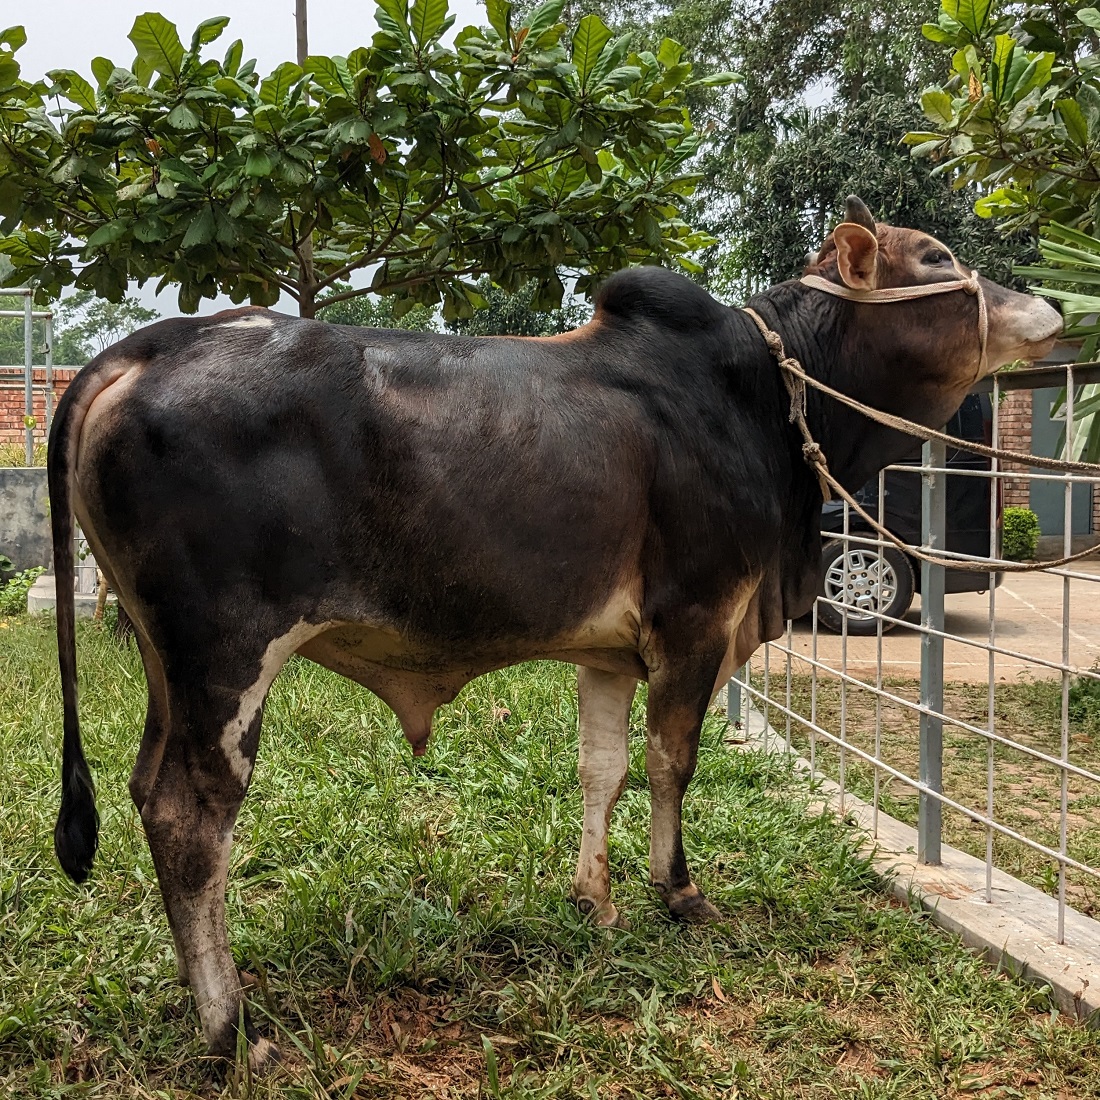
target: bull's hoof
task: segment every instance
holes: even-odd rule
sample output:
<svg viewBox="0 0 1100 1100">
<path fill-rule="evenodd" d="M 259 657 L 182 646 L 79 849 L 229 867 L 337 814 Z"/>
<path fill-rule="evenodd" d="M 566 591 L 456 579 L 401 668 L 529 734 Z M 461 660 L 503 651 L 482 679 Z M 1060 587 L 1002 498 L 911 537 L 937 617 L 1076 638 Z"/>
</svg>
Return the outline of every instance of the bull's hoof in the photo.
<svg viewBox="0 0 1100 1100">
<path fill-rule="evenodd" d="M 628 930 L 630 926 L 627 920 L 616 908 L 609 898 L 599 902 L 587 897 L 578 897 L 574 895 L 572 900 L 582 914 L 589 916 L 596 925 L 600 927 L 622 930 Z"/>
<path fill-rule="evenodd" d="M 282 1061 L 282 1055 L 278 1047 L 272 1042 L 263 1038 L 258 1038 L 249 1043 L 248 1056 L 249 1073 L 254 1077 L 261 1077 L 268 1073 Z"/>
<path fill-rule="evenodd" d="M 720 910 L 710 903 L 699 889 L 693 884 L 681 890 L 663 890 L 658 886 L 659 891 L 668 908 L 671 915 L 678 920 L 695 924 L 709 924 L 722 922 L 724 918 Z"/>
</svg>

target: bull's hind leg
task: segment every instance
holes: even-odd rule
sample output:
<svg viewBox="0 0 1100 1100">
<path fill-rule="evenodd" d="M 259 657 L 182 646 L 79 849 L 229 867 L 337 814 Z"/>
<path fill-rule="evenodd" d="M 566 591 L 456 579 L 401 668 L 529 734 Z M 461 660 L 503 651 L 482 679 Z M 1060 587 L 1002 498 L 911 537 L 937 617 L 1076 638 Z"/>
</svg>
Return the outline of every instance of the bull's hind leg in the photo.
<svg viewBox="0 0 1100 1100">
<path fill-rule="evenodd" d="M 250 1020 L 239 976 L 230 951 L 225 916 L 225 893 L 234 825 L 254 768 L 265 696 L 279 669 L 301 639 L 292 633 L 274 640 L 261 657 L 249 659 L 223 653 L 201 665 L 193 659 L 176 665 L 166 656 L 168 731 L 154 781 L 140 809 L 179 958 L 181 972 L 189 979 L 208 1048 L 213 1055 L 233 1057 L 241 1024 L 248 1041 L 249 1061 L 255 1071 L 278 1057 L 277 1047 L 259 1037 Z"/>
<path fill-rule="evenodd" d="M 142 631 L 137 631 L 138 642 L 148 685 L 148 703 L 142 739 L 128 784 L 131 798 L 140 814 L 153 788 L 160 766 L 169 729 L 167 696 L 162 664 L 159 656 Z M 183 985 L 189 984 L 189 976 L 180 943 L 173 933 L 173 942 L 179 981 Z"/>
<path fill-rule="evenodd" d="M 579 772 L 584 802 L 583 828 L 573 897 L 582 912 L 591 913 L 598 924 L 614 927 L 622 922 L 611 900 L 608 858 L 608 834 L 612 811 L 625 786 L 628 763 L 628 727 L 630 708 L 637 686 L 635 678 L 580 667 L 578 671 L 579 734 Z"/>
<path fill-rule="evenodd" d="M 699 922 L 719 920 L 722 916 L 691 880 L 683 846 L 682 825 L 682 802 L 696 767 L 701 726 L 711 695 L 711 688 L 720 663 L 720 655 L 712 661 L 667 662 L 651 677 L 648 696 L 646 765 L 651 791 L 650 875 L 652 883 L 673 915 L 684 920 Z"/>
</svg>

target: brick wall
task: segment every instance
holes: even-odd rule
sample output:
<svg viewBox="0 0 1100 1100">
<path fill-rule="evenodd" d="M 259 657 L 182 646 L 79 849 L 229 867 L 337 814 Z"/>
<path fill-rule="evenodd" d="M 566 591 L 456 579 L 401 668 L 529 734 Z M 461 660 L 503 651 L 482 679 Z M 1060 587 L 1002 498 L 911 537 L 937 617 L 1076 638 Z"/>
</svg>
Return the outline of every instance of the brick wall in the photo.
<svg viewBox="0 0 1100 1100">
<path fill-rule="evenodd" d="M 25 394 L 24 387 L 24 369 L 20 367 L 0 367 L 0 443 L 23 443 L 24 437 Z M 34 433 L 35 443 L 46 442 L 46 373 L 44 368 L 35 368 L 33 374 L 34 390 L 33 397 L 35 418 L 37 423 Z M 55 368 L 53 392 L 55 409 L 58 400 L 77 373 L 78 368 Z"/>
<path fill-rule="evenodd" d="M 1009 390 L 1000 406 L 999 421 L 999 432 L 1000 446 L 1006 449 L 1030 453 L 1032 449 L 1032 391 L 1028 390 Z M 1026 478 L 1005 478 L 1003 506 L 1030 507 L 1030 487 Z M 1092 532 L 1100 532 L 1100 492 L 1095 487 L 1092 492 Z M 1005 463 L 1001 467 L 1007 470 L 1021 470 L 1025 468 L 1017 464 Z"/>
<path fill-rule="evenodd" d="M 1027 453 L 1031 453 L 1032 433 L 1032 390 L 1009 390 L 1000 404 L 998 420 L 1000 446 L 1005 449 Z M 1028 480 L 1024 477 L 1003 479 L 1003 506 L 1029 507 L 1030 492 Z M 1006 470 L 1027 470 L 1022 465 L 1005 463 L 1001 467 Z"/>
</svg>

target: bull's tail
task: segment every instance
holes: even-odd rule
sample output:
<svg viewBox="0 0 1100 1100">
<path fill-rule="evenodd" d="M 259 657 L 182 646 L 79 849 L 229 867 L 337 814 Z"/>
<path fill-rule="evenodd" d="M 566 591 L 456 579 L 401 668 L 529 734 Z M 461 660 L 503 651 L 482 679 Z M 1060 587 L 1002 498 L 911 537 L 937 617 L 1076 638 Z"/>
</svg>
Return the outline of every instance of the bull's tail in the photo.
<svg viewBox="0 0 1100 1100">
<path fill-rule="evenodd" d="M 80 436 L 85 415 L 95 397 L 124 373 L 126 368 L 103 357 L 84 369 L 74 380 L 59 403 L 50 434 L 48 452 L 48 474 L 56 595 L 57 638 L 63 702 L 62 798 L 54 836 L 55 852 L 65 873 L 76 882 L 83 882 L 89 876 L 96 850 L 99 824 L 92 777 L 82 748 L 78 712 L 75 629 L 73 479 Z"/>
</svg>

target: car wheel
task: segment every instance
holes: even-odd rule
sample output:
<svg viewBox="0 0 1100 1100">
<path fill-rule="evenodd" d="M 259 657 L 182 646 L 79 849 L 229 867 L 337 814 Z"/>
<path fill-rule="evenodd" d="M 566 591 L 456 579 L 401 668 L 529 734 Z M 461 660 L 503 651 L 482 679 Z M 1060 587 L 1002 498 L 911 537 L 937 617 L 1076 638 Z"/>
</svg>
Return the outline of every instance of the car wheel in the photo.
<svg viewBox="0 0 1100 1100">
<path fill-rule="evenodd" d="M 877 630 L 876 612 L 896 618 L 903 617 L 911 605 L 915 589 L 915 578 L 909 559 L 894 547 L 883 548 L 880 563 L 879 548 L 851 545 L 847 549 L 841 540 L 827 542 L 823 552 L 821 593 L 828 599 L 847 606 L 848 633 L 854 635 L 874 635 Z M 818 606 L 818 619 L 827 629 L 838 633 L 842 632 L 844 615 L 841 608 L 821 601 Z M 893 624 L 883 621 L 883 632 L 893 629 Z"/>
</svg>

